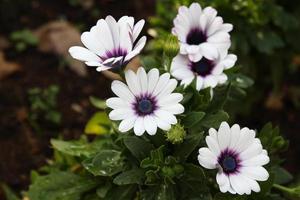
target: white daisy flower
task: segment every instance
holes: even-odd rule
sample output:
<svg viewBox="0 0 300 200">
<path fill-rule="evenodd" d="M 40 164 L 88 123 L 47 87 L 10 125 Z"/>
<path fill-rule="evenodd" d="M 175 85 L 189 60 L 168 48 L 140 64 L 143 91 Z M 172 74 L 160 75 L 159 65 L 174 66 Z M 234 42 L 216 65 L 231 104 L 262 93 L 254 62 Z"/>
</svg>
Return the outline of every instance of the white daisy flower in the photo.
<svg viewBox="0 0 300 200">
<path fill-rule="evenodd" d="M 69 49 L 69 52 L 73 58 L 84 61 L 86 65 L 91 66 L 97 67 L 97 71 L 102 71 L 110 69 L 116 69 L 120 68 L 124 66 L 134 57 L 139 54 L 142 49 L 145 45 L 146 41 L 146 36 L 141 37 L 138 41 L 136 41 L 144 25 L 145 21 L 141 20 L 134 24 L 134 18 L 132 17 L 124 16 L 118 20 L 118 23 L 112 16 L 108 16 L 104 19 L 98 20 L 97 24 L 90 29 L 90 31 L 84 32 L 81 36 L 81 40 L 86 48 L 78 46 L 74 46 Z"/>
<path fill-rule="evenodd" d="M 241 195 L 245 194 L 249 195 L 251 191 L 258 192 L 260 191 L 260 187 L 257 181 L 267 181 L 269 174 L 266 169 L 262 166 L 267 164 L 270 160 L 267 154 L 267 151 L 263 149 L 262 145 L 259 139 L 255 137 L 255 131 L 251 130 L 246 127 L 241 129 L 239 125 L 235 124 L 230 128 L 226 122 L 222 122 L 218 131 L 212 128 L 209 131 L 209 136 L 206 137 L 206 141 L 208 148 L 204 147 L 199 149 L 199 153 L 198 158 L 200 165 L 208 169 L 218 169 L 216 180 L 222 193 L 228 192 Z"/>
<path fill-rule="evenodd" d="M 180 54 L 187 54 L 192 61 L 196 61 L 200 60 L 204 52 L 209 51 L 220 51 L 221 54 L 226 54 L 231 44 L 229 32 L 231 31 L 233 27 L 232 24 L 224 23 L 222 17 L 217 16 L 217 11 L 211 7 L 207 7 L 202 10 L 201 6 L 197 3 L 192 3 L 189 8 L 184 6 L 179 7 L 178 13 L 174 21 L 174 26 L 172 30 L 172 33 L 177 36 L 180 42 Z"/>
<path fill-rule="evenodd" d="M 136 135 L 141 136 L 145 131 L 150 135 L 156 134 L 158 127 L 163 130 L 168 130 L 171 128 L 171 124 L 176 124 L 177 120 L 174 115 L 180 114 L 184 112 L 184 107 L 179 102 L 183 99 L 183 95 L 179 93 L 172 93 L 177 85 L 177 81 L 174 79 L 170 79 L 170 73 L 165 73 L 160 76 L 158 69 L 153 69 L 146 73 L 144 68 L 140 67 L 136 73 L 130 70 L 125 71 L 126 84 L 120 81 L 113 81 L 111 88 L 112 90 L 118 97 L 109 98 L 106 102 L 107 106 L 113 109 L 109 114 L 109 118 L 112 120 L 120 120 L 119 129 L 122 132 L 126 132 L 133 128 Z"/>
<path fill-rule="evenodd" d="M 230 68 L 234 66 L 237 59 L 236 55 L 232 54 L 224 55 L 223 56 L 217 52 L 213 52 L 207 51 L 209 52 L 203 52 L 203 57 L 199 61 L 195 62 L 191 61 L 187 55 L 183 55 L 179 54 L 172 60 L 171 67 L 171 73 L 176 79 L 181 80 L 181 84 L 185 86 L 189 85 L 196 77 L 196 88 L 199 92 L 202 89 L 209 87 L 213 88 L 220 84 L 224 84 L 227 80 L 227 75 L 223 71 Z"/>
</svg>

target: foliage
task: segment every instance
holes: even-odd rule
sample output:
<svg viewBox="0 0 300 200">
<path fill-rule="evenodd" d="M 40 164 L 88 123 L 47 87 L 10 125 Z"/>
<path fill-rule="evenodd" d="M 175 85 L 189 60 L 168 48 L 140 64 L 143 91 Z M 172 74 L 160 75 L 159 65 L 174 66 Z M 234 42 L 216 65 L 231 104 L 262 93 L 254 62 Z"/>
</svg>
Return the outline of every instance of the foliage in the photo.
<svg viewBox="0 0 300 200">
<path fill-rule="evenodd" d="M 17 51 L 21 52 L 25 50 L 29 47 L 31 46 L 35 46 L 38 44 L 38 40 L 36 36 L 29 30 L 27 29 L 23 29 L 25 30 L 20 30 L 12 32 L 10 36 L 10 38 L 14 44 Z"/>
<path fill-rule="evenodd" d="M 57 109 L 57 96 L 59 92 L 59 87 L 55 85 L 52 85 L 47 88 L 43 89 L 39 88 L 33 88 L 28 91 L 28 99 L 30 104 L 29 121 L 31 125 L 37 132 L 41 133 L 45 127 L 57 127 L 61 122 L 61 114 Z"/>
<path fill-rule="evenodd" d="M 229 106 L 246 96 L 246 90 L 253 85 L 252 79 L 240 73 L 237 68 L 225 71 L 229 78 L 225 85 L 216 87 L 213 91 L 209 88 L 199 91 L 195 87 L 195 82 L 185 88 L 181 86 L 177 87 L 176 91 L 182 93 L 184 97 L 181 103 L 185 106 L 185 113 L 177 116 L 179 123 L 175 125 L 167 132 L 160 130 L 154 136 L 146 135 L 138 137 L 132 131 L 122 134 L 115 128 L 118 124 L 108 120 L 105 102 L 92 96 L 91 102 L 95 107 L 102 110 L 93 115 L 85 128 L 87 134 L 96 134 L 90 138 L 85 135 L 78 140 L 66 141 L 59 139 L 52 139 L 51 143 L 54 150 L 54 157 L 48 164 L 37 171 L 33 171 L 31 184 L 24 196 L 32 200 L 74 200 L 78 199 L 89 200 L 133 200 L 171 200 L 175 199 L 198 200 L 278 200 L 291 199 L 299 197 L 299 186 L 287 187 L 293 179 L 291 174 L 281 167 L 283 161 L 279 154 L 287 149 L 288 143 L 279 133 L 279 129 L 267 124 L 261 131 L 257 131 L 257 136 L 269 154 L 271 161 L 266 167 L 271 175 L 268 181 L 260 182 L 261 192 L 243 196 L 220 193 L 215 180 L 215 173 L 204 169 L 198 164 L 197 157 L 198 149 L 204 145 L 209 128 L 218 128 L 221 122 L 229 120 Z M 278 49 L 290 44 L 282 38 L 296 27 L 295 19 L 274 1 L 260 1 L 217 0 L 201 2 L 203 6 L 209 4 L 219 9 L 224 17 L 241 29 L 233 34 L 234 44 L 233 49 L 240 54 L 241 60 L 240 64 L 245 71 L 249 70 L 249 74 L 253 75 L 247 67 L 257 63 L 264 63 L 269 59 L 278 56 Z M 177 41 L 170 34 L 171 22 L 179 5 L 190 4 L 191 0 L 162 0 L 157 3 L 157 16 L 150 20 L 155 29 L 151 29 L 150 33 L 156 37 L 148 46 L 148 54 L 142 58 L 143 65 L 147 70 L 157 66 L 161 72 L 169 71 L 171 61 L 178 50 Z M 36 89 L 31 92 L 31 109 L 40 113 L 46 113 L 55 110 L 57 89 L 45 90 Z M 251 61 L 246 55 L 254 49 L 256 57 Z M 38 119 L 41 115 L 36 114 L 33 119 Z M 273 25 L 277 29 L 270 29 Z M 270 72 L 267 66 L 265 70 Z M 60 121 L 51 119 L 55 122 Z"/>
<path fill-rule="evenodd" d="M 150 42 L 147 49 L 152 53 L 157 52 L 158 60 L 163 50 L 164 39 L 168 36 L 173 25 L 172 21 L 176 15 L 179 5 L 189 5 L 193 2 L 199 2 L 202 7 L 211 6 L 218 10 L 218 14 L 224 18 L 224 22 L 233 23 L 234 29 L 231 34 L 232 45 L 231 49 L 238 57 L 238 66 L 243 73 L 256 80 L 255 86 L 249 90 L 249 94 L 246 101 L 243 101 L 243 109 L 236 109 L 236 105 L 229 108 L 232 118 L 234 113 L 251 115 L 253 104 L 257 103 L 261 104 L 271 98 L 269 95 L 274 94 L 290 99 L 293 103 L 294 107 L 299 108 L 298 102 L 300 96 L 298 92 L 299 87 L 293 88 L 291 80 L 297 78 L 296 68 L 298 64 L 293 61 L 297 58 L 300 52 L 299 39 L 300 29 L 299 16 L 300 6 L 299 1 L 288 2 L 276 0 L 267 1 L 267 0 L 258 1 L 254 0 L 192 0 L 158 0 L 156 6 L 156 15 L 150 18 L 150 23 L 153 27 L 148 31 L 155 39 Z M 285 91 L 288 86 L 290 91 L 288 97 Z M 271 90 L 270 94 L 265 94 L 267 90 Z M 242 91 L 235 91 L 239 93 Z"/>
</svg>

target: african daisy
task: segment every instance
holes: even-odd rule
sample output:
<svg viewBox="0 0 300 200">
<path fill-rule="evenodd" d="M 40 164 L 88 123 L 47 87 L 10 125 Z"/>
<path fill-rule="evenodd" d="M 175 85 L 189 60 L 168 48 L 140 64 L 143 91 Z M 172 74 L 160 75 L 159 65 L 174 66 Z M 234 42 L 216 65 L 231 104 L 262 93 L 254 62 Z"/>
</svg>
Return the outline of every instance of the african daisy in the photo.
<svg viewBox="0 0 300 200">
<path fill-rule="evenodd" d="M 147 74 L 141 66 L 136 73 L 130 70 L 125 71 L 126 84 L 117 80 L 113 81 L 111 88 L 112 90 L 118 97 L 109 98 L 106 102 L 107 106 L 113 109 L 109 114 L 109 118 L 112 120 L 120 120 L 119 129 L 122 132 L 126 132 L 133 128 L 135 134 L 141 136 L 145 131 L 150 135 L 154 135 L 157 131 L 157 127 L 163 130 L 168 130 L 171 128 L 171 124 L 176 124 L 177 120 L 174 115 L 180 114 L 184 112 L 184 107 L 179 102 L 183 99 L 183 95 L 179 93 L 172 93 L 177 85 L 177 81 L 174 79 L 170 79 L 170 73 L 165 73 L 160 76 L 158 69 L 152 69 Z"/>
<path fill-rule="evenodd" d="M 263 149 L 262 145 L 259 139 L 255 137 L 255 131 L 251 130 L 246 127 L 241 129 L 239 125 L 235 124 L 230 128 L 226 122 L 222 122 L 218 131 L 212 128 L 209 131 L 209 136 L 206 137 L 206 141 L 208 148 L 204 147 L 199 149 L 199 153 L 198 158 L 200 165 L 208 169 L 218 169 L 216 180 L 222 193 L 228 192 L 241 195 L 246 194 L 250 195 L 251 191 L 258 192 L 260 191 L 260 187 L 257 181 L 267 181 L 269 174 L 266 169 L 262 166 L 267 164 L 270 160 L 268 156 L 267 151 Z"/>
<path fill-rule="evenodd" d="M 102 71 L 110 69 L 118 69 L 124 66 L 134 57 L 139 54 L 142 49 L 145 45 L 146 41 L 146 36 L 141 37 L 138 41 L 136 41 L 144 25 L 144 20 L 141 20 L 134 24 L 134 18 L 132 17 L 124 16 L 118 20 L 118 23 L 112 16 L 108 16 L 104 19 L 98 20 L 97 24 L 90 29 L 90 31 L 84 32 L 81 36 L 81 40 L 86 48 L 78 46 L 74 46 L 69 49 L 69 52 L 73 58 L 84 61 L 86 65 L 91 66 L 97 67 L 97 71 Z"/>
<path fill-rule="evenodd" d="M 227 23 L 223 23 L 223 18 L 217 15 L 217 11 L 211 7 L 207 7 L 202 10 L 201 6 L 197 3 L 192 3 L 189 8 L 185 6 L 181 6 L 178 11 L 178 13 L 174 21 L 174 26 L 172 30 L 172 33 L 177 36 L 180 43 L 180 54 L 187 54 L 192 61 L 197 61 L 201 59 L 204 52 L 211 51 L 218 51 L 222 54 L 227 54 L 227 51 L 231 44 L 229 32 L 232 30 L 233 26 Z"/>
<path fill-rule="evenodd" d="M 187 55 L 183 55 L 179 54 L 172 60 L 171 67 L 171 73 L 176 79 L 181 80 L 181 84 L 185 86 L 189 85 L 196 77 L 196 88 L 198 91 L 205 88 L 209 87 L 213 88 L 220 84 L 224 84 L 227 80 L 227 75 L 223 71 L 232 67 L 233 67 L 237 59 L 236 55 L 232 54 L 227 55 L 223 56 L 217 52 L 211 53 L 214 51 L 208 51 L 203 53 L 203 57 L 199 61 L 195 62 L 191 61 Z"/>
</svg>

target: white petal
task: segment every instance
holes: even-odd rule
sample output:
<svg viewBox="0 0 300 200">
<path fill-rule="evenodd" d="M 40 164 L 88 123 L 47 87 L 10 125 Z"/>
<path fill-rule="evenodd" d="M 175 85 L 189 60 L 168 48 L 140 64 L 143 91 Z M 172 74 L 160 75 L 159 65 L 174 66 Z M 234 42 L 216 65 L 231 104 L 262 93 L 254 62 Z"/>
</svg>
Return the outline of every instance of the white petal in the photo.
<svg viewBox="0 0 300 200">
<path fill-rule="evenodd" d="M 195 26 L 199 25 L 199 23 L 200 15 L 202 11 L 201 7 L 199 3 L 192 3 L 189 8 L 189 12 L 191 16 L 191 20 L 192 22 L 191 24 Z"/>
<path fill-rule="evenodd" d="M 221 172 L 217 173 L 216 179 L 218 184 L 220 188 L 220 190 L 222 193 L 226 193 L 229 189 L 230 188 L 230 184 L 228 176 L 223 173 L 219 173 Z"/>
<path fill-rule="evenodd" d="M 213 75 L 209 75 L 205 77 L 204 80 L 204 88 L 210 87 L 213 88 L 217 86 L 218 82 L 218 80 Z"/>
<path fill-rule="evenodd" d="M 209 36 L 216 32 L 217 31 L 222 27 L 223 21 L 222 17 L 218 17 L 220 16 L 216 17 L 209 27 L 208 26 L 207 35 Z"/>
<path fill-rule="evenodd" d="M 182 101 L 183 97 L 183 95 L 179 93 L 172 93 L 172 94 L 164 96 L 164 97 L 158 100 L 158 104 L 161 106 L 166 106 L 171 104 L 175 104 L 181 101 Z"/>
<path fill-rule="evenodd" d="M 159 72 L 157 68 L 155 68 L 151 69 L 148 73 L 148 90 L 147 90 L 149 94 L 151 94 L 155 88 L 159 79 Z"/>
<path fill-rule="evenodd" d="M 91 32 L 95 35 L 93 36 L 99 38 L 99 41 L 100 39 L 103 46 L 104 44 L 105 49 L 110 50 L 114 48 L 114 45 L 112 35 L 109 27 L 107 23 L 104 19 L 99 19 L 96 26 L 98 28 L 94 30 L 96 31 L 91 30 Z M 100 35 L 97 35 L 98 34 Z"/>
<path fill-rule="evenodd" d="M 240 134 L 239 141 L 237 142 L 236 149 L 238 152 L 242 152 L 243 151 L 247 148 L 253 143 L 255 136 L 255 132 L 249 130 L 249 128 L 245 127 L 243 129 L 242 127 Z"/>
<path fill-rule="evenodd" d="M 85 46 L 93 52 L 98 55 L 101 56 L 105 54 L 105 47 L 104 49 L 103 45 L 99 39 L 95 37 L 93 33 L 91 32 L 83 32 L 81 36 L 81 40 L 84 45 Z"/>
<path fill-rule="evenodd" d="M 267 155 L 263 154 L 260 154 L 256 156 L 246 160 L 242 161 L 241 164 L 243 166 L 260 166 L 265 165 L 269 163 L 270 159 Z"/>
<path fill-rule="evenodd" d="M 210 60 L 214 60 L 218 58 L 219 54 L 218 55 L 218 51 L 212 44 L 205 42 L 200 45 L 200 51 L 202 55 L 206 58 Z"/>
<path fill-rule="evenodd" d="M 230 175 L 229 177 L 230 183 L 232 187 L 239 195 L 243 195 L 244 194 L 249 190 L 250 190 L 250 188 L 248 184 L 247 186 L 247 182 L 242 179 L 242 176 L 236 175 Z"/>
<path fill-rule="evenodd" d="M 88 66 L 95 67 L 102 67 L 107 68 L 103 66 L 102 63 L 101 63 L 98 61 L 88 61 L 84 63 Z"/>
<path fill-rule="evenodd" d="M 140 95 L 141 91 L 141 87 L 138 79 L 136 74 L 131 70 L 126 70 L 125 73 L 125 78 L 128 86 L 130 90 L 135 96 Z"/>
<path fill-rule="evenodd" d="M 121 108 L 120 109 L 116 109 L 111 111 L 109 114 L 109 118 L 112 120 L 122 120 L 133 116 L 132 110 L 124 108 L 125 109 Z"/>
<path fill-rule="evenodd" d="M 262 146 L 260 140 L 256 138 L 252 144 L 240 154 L 240 157 L 244 160 L 249 159 L 260 154 L 261 154 L 262 150 Z"/>
<path fill-rule="evenodd" d="M 223 59 L 222 63 L 225 67 L 225 69 L 228 69 L 234 66 L 237 60 L 237 56 L 233 54 L 228 54 L 224 60 Z"/>
<path fill-rule="evenodd" d="M 216 140 L 217 141 L 218 141 L 217 134 L 217 130 L 213 128 L 210 128 L 209 131 L 209 136 L 210 136 Z"/>
<path fill-rule="evenodd" d="M 187 68 L 183 68 L 172 71 L 172 76 L 179 80 L 189 79 L 190 78 L 194 78 L 195 76 L 191 70 L 186 67 Z"/>
<path fill-rule="evenodd" d="M 164 120 L 156 116 L 154 116 L 156 121 L 157 126 L 161 129 L 165 131 L 168 131 L 171 127 L 170 123 L 165 122 Z"/>
<path fill-rule="evenodd" d="M 125 60 L 126 61 L 128 61 L 134 57 L 139 54 L 144 47 L 146 43 L 146 38 L 144 35 L 136 44 L 133 50 L 133 51 L 130 52 L 126 55 Z"/>
<path fill-rule="evenodd" d="M 153 92 L 153 96 L 154 94 L 155 96 L 159 94 L 164 88 L 167 83 L 168 83 L 170 78 L 170 74 L 169 73 L 165 73 L 160 76 L 156 86 Z"/>
<path fill-rule="evenodd" d="M 145 23 L 145 19 L 144 21 L 143 19 L 139 21 L 134 25 L 133 34 L 133 41 L 135 41 L 140 33 Z"/>
<path fill-rule="evenodd" d="M 206 147 L 201 147 L 203 148 L 200 148 L 198 152 L 199 152 L 199 156 L 204 157 L 205 157 L 209 158 L 214 166 L 215 168 L 218 163 L 218 160 L 217 155 L 214 154 L 210 149 Z"/>
<path fill-rule="evenodd" d="M 144 68 L 142 67 L 140 67 L 137 71 L 137 77 L 139 81 L 140 87 L 141 85 L 141 90 L 142 94 L 143 94 L 147 93 L 148 85 L 148 78 Z"/>
<path fill-rule="evenodd" d="M 172 124 L 176 124 L 177 122 L 177 120 L 175 116 L 169 112 L 159 109 L 160 110 L 156 110 L 155 113 L 156 116 L 161 119 L 167 123 Z"/>
<path fill-rule="evenodd" d="M 222 122 L 219 128 L 218 133 L 218 140 L 220 149 L 223 150 L 227 148 L 228 148 L 228 147 L 230 143 L 230 128 L 227 122 Z"/>
<path fill-rule="evenodd" d="M 180 114 L 184 112 L 184 107 L 180 104 L 176 103 L 178 104 L 174 104 L 166 106 L 161 107 L 161 109 L 166 111 L 170 112 L 170 113 L 175 115 Z"/>
<path fill-rule="evenodd" d="M 135 122 L 134 127 L 134 131 L 135 135 L 139 136 L 143 135 L 144 131 L 145 133 L 144 121 L 143 117 L 138 117 Z"/>
<path fill-rule="evenodd" d="M 125 118 L 124 121 L 123 119 L 119 125 L 119 131 L 122 132 L 126 132 L 133 128 L 134 125 L 137 118 L 138 117 L 133 116 L 135 117 Z"/>
<path fill-rule="evenodd" d="M 160 91 L 157 95 L 157 99 L 159 99 L 171 94 L 175 89 L 177 85 L 177 81 L 174 79 L 170 79 L 163 89 L 163 90 Z"/>
<path fill-rule="evenodd" d="M 207 136 L 206 138 L 206 142 L 208 146 L 209 149 L 216 155 L 220 155 L 220 151 L 221 153 L 220 148 L 218 142 L 219 141 L 214 140 L 216 139 L 210 136 Z"/>
<path fill-rule="evenodd" d="M 144 125 L 145 129 L 149 135 L 155 135 L 157 131 L 157 125 L 154 117 L 149 115 L 148 115 L 144 117 Z"/>
<path fill-rule="evenodd" d="M 118 25 L 116 21 L 113 17 L 109 15 L 110 16 L 107 16 L 105 20 L 107 23 L 111 33 L 114 45 L 115 48 L 119 46 L 119 29 Z"/>
<path fill-rule="evenodd" d="M 69 48 L 69 52 L 73 58 L 83 61 L 93 61 L 100 62 L 101 60 L 97 55 L 85 48 L 77 46 L 76 46 Z"/>
<path fill-rule="evenodd" d="M 260 166 L 255 166 L 257 167 L 242 167 L 241 172 L 242 173 L 249 178 L 252 179 L 259 181 L 265 181 L 269 178 L 269 174 L 267 170 L 264 168 Z"/>
<path fill-rule="evenodd" d="M 112 90 L 114 93 L 115 94 L 121 98 L 125 101 L 131 103 L 135 100 L 135 98 L 127 86 L 123 82 L 115 80 L 116 81 L 113 81 L 111 86 Z"/>
<path fill-rule="evenodd" d="M 120 33 L 120 47 L 126 49 L 128 53 L 129 52 L 132 50 L 132 41 L 133 43 L 130 33 L 130 18 L 128 17 L 123 17 L 118 21 Z"/>
<path fill-rule="evenodd" d="M 235 148 L 235 145 L 236 147 L 238 140 L 239 142 L 240 132 L 240 126 L 238 124 L 234 124 L 231 128 L 231 133 L 230 138 L 231 138 L 229 146 L 231 148 Z"/>
<path fill-rule="evenodd" d="M 128 108 L 130 107 L 130 104 L 127 102 L 126 102 L 120 98 L 116 97 L 113 97 L 106 100 L 106 105 L 111 108 L 113 109 Z"/>
<path fill-rule="evenodd" d="M 260 187 L 258 183 L 256 183 L 258 182 L 254 180 L 247 177 L 247 176 L 242 175 L 240 176 L 244 176 L 243 177 L 246 181 L 251 189 L 252 190 L 255 192 L 260 192 Z"/>
<path fill-rule="evenodd" d="M 204 80 L 201 76 L 197 76 L 196 83 L 196 88 L 199 92 L 204 86 Z"/>
</svg>

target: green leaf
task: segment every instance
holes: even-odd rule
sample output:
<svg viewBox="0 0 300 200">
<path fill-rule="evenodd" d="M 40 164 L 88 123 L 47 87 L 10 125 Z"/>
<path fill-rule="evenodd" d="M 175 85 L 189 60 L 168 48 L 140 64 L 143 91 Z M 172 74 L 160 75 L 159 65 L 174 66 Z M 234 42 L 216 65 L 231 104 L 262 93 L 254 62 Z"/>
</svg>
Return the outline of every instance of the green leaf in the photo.
<svg viewBox="0 0 300 200">
<path fill-rule="evenodd" d="M 91 143 L 87 143 L 86 139 L 77 140 L 69 141 L 64 141 L 55 139 L 51 139 L 51 143 L 54 149 L 55 149 L 65 154 L 73 156 L 83 156 L 88 157 L 98 152 L 104 145 L 109 143 L 111 141 L 103 138 L 102 140 L 95 140 L 95 141 Z"/>
<path fill-rule="evenodd" d="M 33 185 L 31 185 L 29 189 L 28 196 L 31 200 L 78 200 L 82 199 L 82 195 L 86 192 L 94 188 L 98 185 L 98 182 L 94 179 L 90 177 L 85 177 L 74 174 L 70 172 L 61 172 L 59 171 L 45 176 L 41 176 L 37 178 Z"/>
<path fill-rule="evenodd" d="M 103 110 L 107 108 L 106 103 L 106 101 L 95 97 L 94 96 L 90 96 L 90 98 L 89 98 L 92 105 L 95 107 Z"/>
<path fill-rule="evenodd" d="M 208 128 L 218 128 L 221 123 L 221 122 L 226 121 L 229 119 L 229 116 L 225 111 L 221 110 L 220 111 L 216 111 L 218 112 L 212 114 L 208 114 L 204 117 L 200 123 L 205 127 Z"/>
<path fill-rule="evenodd" d="M 204 182 L 204 180 L 206 180 L 205 174 L 203 170 L 200 166 L 189 163 L 188 163 L 184 165 L 184 170 L 186 174 L 186 178 L 185 179 L 189 181 L 197 181 Z"/>
<path fill-rule="evenodd" d="M 149 168 L 147 167 L 157 168 L 158 166 L 162 166 L 164 162 L 164 152 L 165 146 L 162 146 L 158 148 L 154 150 L 153 149 L 150 153 L 150 156 L 141 161 L 141 167 L 143 168 Z"/>
<path fill-rule="evenodd" d="M 101 198 L 105 198 L 105 197 L 110 189 L 111 189 L 112 185 L 110 181 L 108 181 L 104 184 L 106 185 L 101 185 L 96 191 L 97 196 Z"/>
<path fill-rule="evenodd" d="M 129 136 L 125 138 L 124 139 L 124 143 L 125 145 L 129 150 L 132 154 L 134 156 L 141 161 L 142 160 L 150 155 L 150 151 L 154 149 L 154 146 L 150 143 L 146 141 L 143 139 L 139 138 L 135 136 Z"/>
<path fill-rule="evenodd" d="M 189 128 L 193 127 L 195 125 L 201 121 L 201 120 L 205 115 L 205 113 L 203 112 L 190 112 L 190 114 L 189 112 L 185 118 L 184 118 L 182 122 L 184 126 L 184 127 Z"/>
<path fill-rule="evenodd" d="M 156 200 L 172 200 L 176 199 L 173 186 L 168 184 L 162 184 L 160 187 L 160 189 L 158 193 L 157 194 Z"/>
<path fill-rule="evenodd" d="M 14 192 L 14 191 L 5 184 L 1 184 L 2 188 L 4 192 L 4 194 L 6 198 L 6 200 L 21 200 Z"/>
<path fill-rule="evenodd" d="M 219 193 L 218 193 L 214 196 L 214 200 L 246 200 L 247 198 L 247 196 L 241 196 L 229 194 Z"/>
<path fill-rule="evenodd" d="M 191 134 L 187 136 L 183 143 L 180 144 L 175 146 L 174 155 L 174 156 L 179 158 L 180 160 L 185 161 L 188 157 L 195 149 L 199 143 L 201 139 L 203 136 L 203 132 L 199 132 L 197 133 Z"/>
<path fill-rule="evenodd" d="M 122 171 L 123 165 L 123 159 L 121 156 L 121 152 L 114 150 L 103 150 L 100 152 L 95 156 L 91 158 L 89 158 L 83 161 L 83 163 L 82 163 L 85 168 L 86 169 L 94 175 L 97 176 L 111 176 L 121 171 Z"/>
<path fill-rule="evenodd" d="M 275 176 L 275 178 L 274 183 L 279 184 L 286 184 L 290 182 L 293 178 L 292 174 L 288 172 L 288 171 L 281 167 L 276 167 L 273 171 L 273 172 Z"/>
<path fill-rule="evenodd" d="M 145 177 L 145 171 L 142 169 L 132 169 L 128 171 L 126 171 L 124 172 L 119 174 L 118 176 L 114 178 L 113 182 L 118 185 L 138 184 L 142 184 L 143 180 Z"/>
<path fill-rule="evenodd" d="M 135 199 L 136 193 L 136 186 L 134 185 L 128 185 L 124 186 L 118 186 L 111 189 L 105 197 L 105 200 L 131 200 Z"/>
<path fill-rule="evenodd" d="M 108 117 L 106 113 L 104 112 L 98 112 L 94 114 L 88 122 L 85 128 L 85 131 L 83 131 L 87 134 L 91 134 L 100 135 L 109 133 L 111 122 Z"/>
</svg>

